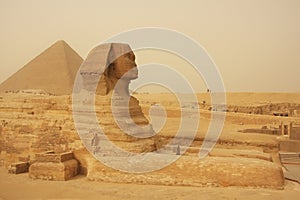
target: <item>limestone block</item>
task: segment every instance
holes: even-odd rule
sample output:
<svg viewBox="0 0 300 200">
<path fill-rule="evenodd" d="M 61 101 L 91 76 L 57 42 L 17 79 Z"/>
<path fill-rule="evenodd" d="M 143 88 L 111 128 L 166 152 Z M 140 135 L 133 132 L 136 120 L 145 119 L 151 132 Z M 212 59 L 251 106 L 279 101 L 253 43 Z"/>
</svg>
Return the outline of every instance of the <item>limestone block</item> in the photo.
<svg viewBox="0 0 300 200">
<path fill-rule="evenodd" d="M 280 141 L 279 142 L 279 147 L 280 151 L 295 152 L 300 152 L 300 140 L 282 140 Z"/>
<path fill-rule="evenodd" d="M 12 163 L 9 168 L 8 171 L 9 173 L 14 174 L 18 174 L 28 172 L 29 168 L 29 163 L 27 162 L 15 162 L 17 163 Z"/>
<path fill-rule="evenodd" d="M 64 181 L 68 180 L 77 175 L 79 171 L 79 168 L 78 161 L 74 159 L 73 159 L 62 162 L 36 162 L 30 166 L 29 171 L 29 177 L 35 179 L 49 180 Z"/>
<path fill-rule="evenodd" d="M 72 152 L 68 152 L 59 154 L 54 153 L 53 151 L 50 151 L 45 153 L 39 154 L 37 154 L 36 157 L 36 161 L 39 162 L 50 162 L 57 163 L 62 162 L 73 159 L 73 154 Z"/>
</svg>

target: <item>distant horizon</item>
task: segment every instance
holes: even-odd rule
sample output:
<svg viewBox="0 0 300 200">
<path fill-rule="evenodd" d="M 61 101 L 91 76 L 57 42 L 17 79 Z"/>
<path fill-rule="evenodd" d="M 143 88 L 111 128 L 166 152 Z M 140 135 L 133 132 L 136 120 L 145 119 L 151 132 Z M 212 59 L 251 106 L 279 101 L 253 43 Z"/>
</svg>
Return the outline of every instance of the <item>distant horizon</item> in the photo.
<svg viewBox="0 0 300 200">
<path fill-rule="evenodd" d="M 208 94 L 217 93 L 221 93 L 219 92 L 201 92 L 193 93 L 175 92 L 176 93 L 168 92 L 162 92 L 158 91 L 148 92 L 145 91 L 139 92 L 134 91 L 134 92 L 130 90 L 130 94 L 134 95 L 136 94 L 140 95 L 155 94 L 176 94 L 189 95 Z M 229 91 L 224 92 L 227 94 L 266 94 L 300 94 L 300 92 L 267 92 L 269 91 L 263 92 L 248 92 L 243 91 L 239 92 L 240 91 L 235 92 Z M 48 92 L 42 89 L 21 89 L 19 90 L 11 90 L 3 92 L 2 93 L 18 93 L 22 92 L 26 93 L 37 92 L 43 92 L 51 94 L 51 93 Z M 53 95 L 58 96 L 69 95 L 73 95 L 71 94 L 61 94 L 63 95 L 57 94 L 52 94 Z M 1 94 L 1 91 L 0 93 Z"/>
<path fill-rule="evenodd" d="M 225 89 L 230 92 L 257 92 L 296 93 L 300 92 L 300 59 L 299 55 L 300 49 L 300 1 L 295 0 L 279 1 L 281 0 L 250 1 L 228 0 L 224 2 L 215 1 L 189 0 L 183 2 L 161 1 L 142 2 L 137 0 L 133 0 L 129 2 L 118 2 L 118 6 L 113 2 L 105 2 L 92 0 L 87 3 L 83 1 L 71 1 L 47 0 L 43 1 L 33 0 L 29 2 L 17 0 L 13 1 L 1 1 L 0 6 L 1 43 L 0 52 L 1 56 L 0 63 L 1 70 L 0 81 L 2 83 L 36 56 L 58 40 L 64 40 L 84 59 L 91 49 L 112 36 L 125 31 L 143 27 L 156 27 L 169 29 L 177 31 L 192 39 L 204 47 L 217 66 L 224 82 Z M 201 79 L 198 84 L 194 73 L 190 73 L 186 69 L 187 64 L 171 55 L 158 52 L 136 52 L 137 65 L 153 62 L 162 62 L 183 71 L 192 78 L 188 78 L 199 91 L 205 91 L 205 85 Z M 141 71 L 140 76 L 148 76 Z"/>
</svg>

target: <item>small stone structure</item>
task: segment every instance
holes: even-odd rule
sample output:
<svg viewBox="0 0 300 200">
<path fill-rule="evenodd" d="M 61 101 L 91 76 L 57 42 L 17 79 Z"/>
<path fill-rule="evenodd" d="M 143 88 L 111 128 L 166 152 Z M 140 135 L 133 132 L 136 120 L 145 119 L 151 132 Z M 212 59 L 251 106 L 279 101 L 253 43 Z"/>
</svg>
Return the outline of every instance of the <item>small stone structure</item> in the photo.
<svg viewBox="0 0 300 200">
<path fill-rule="evenodd" d="M 17 174 L 24 173 L 28 172 L 29 168 L 29 163 L 27 162 L 15 162 L 17 163 L 12 163 L 9 168 L 8 171 L 8 173 L 13 174 Z"/>
<path fill-rule="evenodd" d="M 77 160 L 75 160 L 72 152 L 62 153 L 56 153 L 52 151 L 50 151 L 45 153 L 36 155 L 36 162 L 30 166 L 29 171 L 29 177 L 35 179 L 52 180 L 63 181 L 68 180 L 73 177 L 77 175 L 79 172 L 79 164 Z"/>
<path fill-rule="evenodd" d="M 300 124 L 292 123 L 291 122 L 290 129 L 291 129 L 290 132 L 290 139 L 295 140 L 300 140 Z"/>
<path fill-rule="evenodd" d="M 282 136 L 286 136 L 290 137 L 291 131 L 292 123 L 285 123 L 281 122 L 281 124 L 279 126 L 280 131 Z"/>
<path fill-rule="evenodd" d="M 288 136 L 289 139 L 294 140 L 300 140 L 300 124 L 292 123 L 293 122 L 287 123 L 283 123 L 283 121 L 279 127 L 281 130 L 281 135 L 286 136 Z"/>
<path fill-rule="evenodd" d="M 202 103 L 198 106 L 202 109 L 207 109 L 209 110 L 229 112 L 242 113 L 261 115 L 271 115 L 281 117 L 299 117 L 300 115 L 300 104 L 296 103 L 271 103 L 256 105 L 229 105 L 231 104 L 226 105 L 226 107 L 222 105 L 216 105 L 212 106 L 208 104 L 210 103 L 206 103 L 204 104 Z M 224 107 L 225 109 L 221 108 Z"/>
<path fill-rule="evenodd" d="M 271 127 L 265 126 L 264 126 L 261 128 L 254 128 L 239 130 L 239 132 L 248 133 L 259 133 L 276 135 L 280 135 L 288 137 L 289 139 L 296 140 L 300 140 L 300 125 L 290 122 L 281 122 L 281 123 L 278 127 L 274 127 L 270 126 Z"/>
<path fill-rule="evenodd" d="M 300 140 L 283 140 L 279 142 L 279 147 L 280 151 L 287 152 L 300 152 Z"/>
<path fill-rule="evenodd" d="M 272 127 L 262 126 L 264 127 L 258 128 L 251 128 L 240 130 L 239 131 L 239 132 L 246 133 L 260 133 L 264 134 L 279 135 L 281 134 L 281 130 L 280 128 Z"/>
<path fill-rule="evenodd" d="M 292 123 L 292 122 L 288 124 L 281 123 L 281 130 L 282 136 L 285 136 L 289 139 L 281 140 L 279 143 L 279 148 L 281 151 L 294 152 L 299 152 L 300 150 L 300 125 L 296 123 Z"/>
</svg>

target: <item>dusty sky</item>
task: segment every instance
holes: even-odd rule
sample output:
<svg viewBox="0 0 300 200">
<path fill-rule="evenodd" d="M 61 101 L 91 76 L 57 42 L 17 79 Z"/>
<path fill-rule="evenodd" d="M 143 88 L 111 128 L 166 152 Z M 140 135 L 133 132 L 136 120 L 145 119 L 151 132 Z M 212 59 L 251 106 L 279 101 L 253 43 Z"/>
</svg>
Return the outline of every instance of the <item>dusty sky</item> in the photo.
<svg viewBox="0 0 300 200">
<path fill-rule="evenodd" d="M 204 46 L 217 65 L 223 78 L 227 91 L 280 92 L 300 92 L 300 0 L 226 0 L 222 1 L 212 0 L 187 0 L 183 1 L 165 0 L 129 0 L 125 1 L 77 0 L 0 0 L 0 64 L 1 70 L 0 83 L 7 78 L 56 41 L 63 39 L 84 58 L 93 47 L 113 35 L 126 30 L 139 27 L 150 26 L 172 29 L 176 30 L 191 37 Z"/>
</svg>

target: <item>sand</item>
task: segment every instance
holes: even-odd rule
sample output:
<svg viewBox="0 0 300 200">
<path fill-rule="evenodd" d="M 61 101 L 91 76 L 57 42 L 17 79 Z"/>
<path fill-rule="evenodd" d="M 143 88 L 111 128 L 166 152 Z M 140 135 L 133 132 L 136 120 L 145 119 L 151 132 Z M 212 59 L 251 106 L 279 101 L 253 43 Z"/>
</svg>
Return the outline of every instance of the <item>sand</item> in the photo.
<svg viewBox="0 0 300 200">
<path fill-rule="evenodd" d="M 152 199 L 243 199 L 264 199 L 268 200 L 279 199 L 298 199 L 300 194 L 300 184 L 286 180 L 284 189 L 278 190 L 259 188 L 225 187 L 198 187 L 176 186 L 148 185 L 123 184 L 96 182 L 90 181 L 84 176 L 78 176 L 71 180 L 64 182 L 51 181 L 33 180 L 28 177 L 28 173 L 16 175 L 8 174 L 6 168 L 0 168 L 0 200 L 5 199 Z M 277 123 L 282 120 L 292 120 L 288 118 L 261 115 L 252 115 L 240 113 L 227 113 L 225 125 L 220 138 L 223 142 L 230 141 L 230 143 L 217 144 L 216 147 L 221 148 L 266 151 L 266 146 L 275 144 L 277 136 L 252 133 L 250 134 L 244 134 L 237 131 L 241 129 L 251 127 L 257 127 L 274 122 Z M 299 102 L 299 94 L 278 94 L 272 99 L 269 94 L 262 94 L 250 95 L 252 98 L 245 98 L 250 94 L 233 94 L 228 99 L 231 104 L 238 104 L 239 100 L 248 101 L 248 104 L 258 104 L 263 101 L 268 103 L 279 102 L 289 102 L 290 99 L 297 103 Z M 170 114 L 168 120 L 168 125 L 161 131 L 161 136 L 165 137 L 172 136 L 178 125 L 179 120 L 178 115 L 178 109 L 175 105 L 168 104 L 166 109 Z M 155 95 L 138 95 L 138 99 L 142 102 L 143 109 L 146 111 L 145 105 L 159 100 L 170 101 L 170 96 L 162 94 L 160 99 Z M 202 111 L 200 118 L 201 128 L 200 126 L 196 138 L 203 138 L 210 120 L 210 115 L 208 111 Z M 196 141 L 191 147 L 200 146 Z M 299 122 L 299 117 L 293 119 Z M 260 146 L 263 144 L 265 149 Z"/>
<path fill-rule="evenodd" d="M 18 175 L 8 174 L 4 168 L 0 168 L 0 200 L 13 199 L 94 199 L 145 199 L 196 199 L 241 199 L 245 200 L 256 199 L 265 200 L 288 199 L 290 200 L 299 198 L 300 190 L 300 185 L 296 183 L 287 181 L 284 190 L 276 190 L 257 188 L 224 187 L 220 188 L 171 186 L 140 185 L 128 184 L 120 184 L 96 182 L 88 181 L 84 176 L 78 176 L 74 179 L 65 182 L 49 181 L 35 180 L 29 179 L 27 173 Z"/>
</svg>

